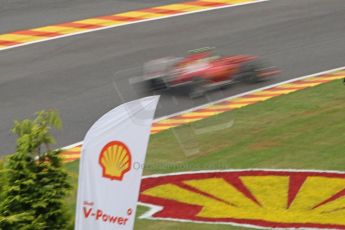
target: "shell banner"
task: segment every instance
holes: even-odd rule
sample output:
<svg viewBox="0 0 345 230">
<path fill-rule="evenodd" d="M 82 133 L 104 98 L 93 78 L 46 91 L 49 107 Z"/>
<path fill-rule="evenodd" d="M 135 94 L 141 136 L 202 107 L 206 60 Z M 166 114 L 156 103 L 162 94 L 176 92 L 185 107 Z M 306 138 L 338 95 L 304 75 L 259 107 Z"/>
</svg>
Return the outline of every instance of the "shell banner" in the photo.
<svg viewBox="0 0 345 230">
<path fill-rule="evenodd" d="M 90 128 L 85 137 L 81 153 L 79 173 L 78 194 L 76 212 L 76 217 L 75 230 L 82 230 L 133 229 L 135 217 L 136 205 L 138 198 L 142 172 L 142 168 L 137 169 L 132 167 L 133 164 L 144 164 L 150 131 L 159 96 L 152 96 L 129 102 L 121 105 L 107 113 L 102 117 Z"/>
</svg>

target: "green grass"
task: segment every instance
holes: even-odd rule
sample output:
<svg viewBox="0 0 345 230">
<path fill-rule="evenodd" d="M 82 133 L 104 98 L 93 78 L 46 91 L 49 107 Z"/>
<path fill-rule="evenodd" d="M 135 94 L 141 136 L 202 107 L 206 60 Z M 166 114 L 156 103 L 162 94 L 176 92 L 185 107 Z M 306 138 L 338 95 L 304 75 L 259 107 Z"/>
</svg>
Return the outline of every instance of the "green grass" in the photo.
<svg viewBox="0 0 345 230">
<path fill-rule="evenodd" d="M 144 172 L 145 175 L 183 171 L 189 171 L 219 169 L 272 168 L 283 169 L 287 168 L 300 169 L 345 170 L 345 88 L 340 80 L 272 99 L 213 117 L 188 125 L 183 126 L 151 136 Z M 137 219 L 135 229 L 196 229 L 200 230 L 207 229 L 248 229 L 226 225 L 219 225 L 184 223 L 164 221 L 141 220 Z M 72 176 L 73 183 L 76 187 L 78 161 L 65 165 Z M 69 199 L 71 208 L 74 213 L 75 205 L 75 189 Z M 142 214 L 147 208 L 138 207 L 137 215 Z M 212 131 L 210 127 L 219 128 Z"/>
</svg>

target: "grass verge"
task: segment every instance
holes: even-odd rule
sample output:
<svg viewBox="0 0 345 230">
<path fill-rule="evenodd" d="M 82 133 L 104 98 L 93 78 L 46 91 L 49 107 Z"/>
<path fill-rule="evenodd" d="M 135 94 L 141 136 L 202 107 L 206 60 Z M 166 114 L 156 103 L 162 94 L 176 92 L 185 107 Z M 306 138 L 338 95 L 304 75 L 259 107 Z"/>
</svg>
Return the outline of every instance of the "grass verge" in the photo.
<svg viewBox="0 0 345 230">
<path fill-rule="evenodd" d="M 312 88 L 279 97 L 206 119 L 157 134 L 151 137 L 144 171 L 145 175 L 183 171 L 190 171 L 220 169 L 242 169 L 251 168 L 296 169 L 345 170 L 345 86 L 338 80 Z M 247 229 L 233 226 L 185 223 L 162 221 L 143 220 L 137 219 L 135 229 L 196 229 L 200 230 L 207 229 Z M 75 198 L 79 160 L 66 165 L 75 186 L 73 193 L 68 199 L 72 212 L 75 208 Z M 148 210 L 145 207 L 138 207 L 137 216 Z"/>
</svg>

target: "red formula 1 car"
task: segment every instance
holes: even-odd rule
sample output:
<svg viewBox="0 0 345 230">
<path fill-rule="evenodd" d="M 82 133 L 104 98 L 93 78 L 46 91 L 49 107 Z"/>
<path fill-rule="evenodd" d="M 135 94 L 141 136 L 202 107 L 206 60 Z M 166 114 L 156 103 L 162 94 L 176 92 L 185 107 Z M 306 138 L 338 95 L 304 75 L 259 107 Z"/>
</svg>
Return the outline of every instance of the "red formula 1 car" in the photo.
<svg viewBox="0 0 345 230">
<path fill-rule="evenodd" d="M 155 60 L 148 62 L 144 67 L 144 80 L 151 90 L 159 90 L 186 85 L 189 85 L 189 96 L 193 98 L 203 96 L 207 91 L 220 88 L 239 82 L 254 83 L 262 81 L 268 77 L 279 73 L 278 69 L 274 67 L 266 67 L 261 64 L 257 57 L 247 55 L 225 56 L 216 56 L 212 54 L 212 49 L 208 48 L 204 48 L 191 51 L 190 54 L 183 58 L 178 58 L 168 57 Z"/>
</svg>

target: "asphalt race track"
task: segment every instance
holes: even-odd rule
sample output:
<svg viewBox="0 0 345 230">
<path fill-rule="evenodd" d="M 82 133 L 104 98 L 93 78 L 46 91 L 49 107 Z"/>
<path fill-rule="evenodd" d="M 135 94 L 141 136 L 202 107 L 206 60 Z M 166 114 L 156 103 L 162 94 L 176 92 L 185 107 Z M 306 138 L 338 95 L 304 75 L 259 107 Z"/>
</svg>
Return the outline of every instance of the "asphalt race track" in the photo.
<svg viewBox="0 0 345 230">
<path fill-rule="evenodd" d="M 152 0 L 96 0 L 29 0 L 31 1 L 23 0 L 0 0 L 0 33 L 4 33 L 33 28 L 36 27 L 88 18 L 103 15 L 125 12 L 127 11 L 167 4 L 184 1 L 182 0 L 166 0 L 159 2 Z"/>
<path fill-rule="evenodd" d="M 277 82 L 345 65 L 345 7 L 344 0 L 273 0 L 266 2 L 142 23 L 74 36 L 2 51 L 0 55 L 0 154 L 9 153 L 15 149 L 14 136 L 9 133 L 13 120 L 31 116 L 38 109 L 55 108 L 60 111 L 64 126 L 63 130 L 57 134 L 60 147 L 82 140 L 88 128 L 103 114 L 121 103 L 144 95 L 130 85 L 129 78 L 138 75 L 141 64 L 152 59 L 170 55 L 184 55 L 187 50 L 207 46 L 215 46 L 221 54 L 234 54 L 243 53 L 257 55 L 282 69 L 283 73 L 270 82 L 253 85 L 238 85 L 228 89 L 211 93 L 205 98 L 193 100 L 183 96 L 183 92 L 173 97 L 168 92 L 162 95 L 156 116 L 163 116 L 214 100 L 226 97 Z M 12 30 L 27 28 L 40 25 L 40 20 L 28 20 L 22 25 L 19 18 L 29 18 L 32 13 L 29 9 L 28 16 L 13 17 L 16 21 Z M 3 12 L 0 12 L 0 32 L 10 32 L 10 22 L 3 23 Z M 84 15 L 86 17 L 114 12 L 105 7 L 97 9 L 94 14 Z M 133 5 L 125 5 L 122 0 L 123 9 L 133 9 Z M 61 16 L 59 20 L 72 20 L 77 18 Z M 50 16 L 48 23 L 60 22 Z M 168 4 L 170 1 L 156 4 Z M 153 2 L 146 2 L 145 7 Z M 32 26 L 26 25 L 32 21 Z M 79 4 L 77 8 L 83 8 Z M 53 13 L 57 9 L 51 9 Z"/>
</svg>

